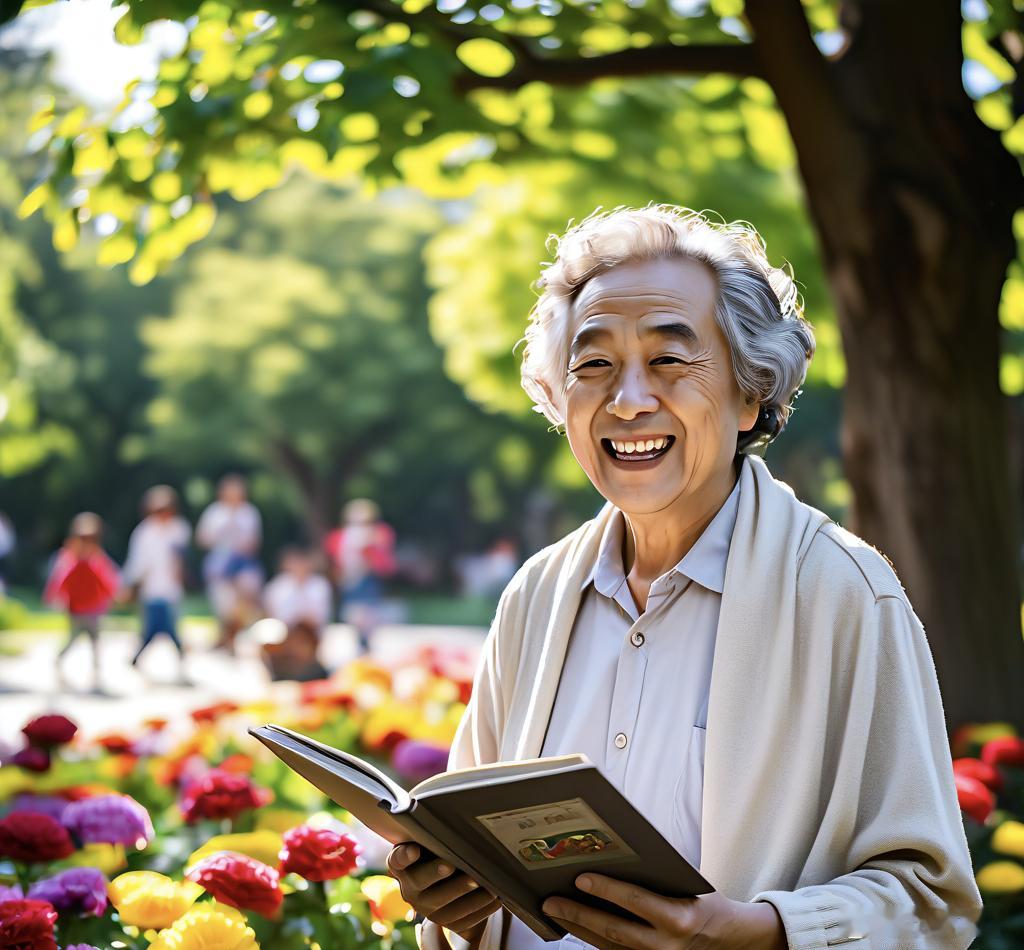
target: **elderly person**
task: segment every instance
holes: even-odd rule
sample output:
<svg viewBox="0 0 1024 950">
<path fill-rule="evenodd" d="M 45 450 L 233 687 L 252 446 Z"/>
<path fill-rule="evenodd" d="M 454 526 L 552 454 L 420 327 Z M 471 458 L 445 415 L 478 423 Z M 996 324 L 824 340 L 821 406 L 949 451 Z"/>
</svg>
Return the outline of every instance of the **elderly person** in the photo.
<svg viewBox="0 0 1024 950">
<path fill-rule="evenodd" d="M 717 890 L 677 900 L 592 872 L 577 877 L 576 887 L 602 899 L 600 911 L 559 893 L 545 900 L 542 910 L 568 932 L 564 946 L 671 948 L 967 948 L 982 910 L 957 801 L 938 685 L 926 636 L 892 567 L 882 554 L 797 498 L 752 451 L 775 438 L 785 425 L 815 345 L 790 276 L 768 264 L 760 237 L 744 223 L 720 225 L 684 208 L 654 206 L 594 214 L 562 237 L 531 318 L 522 368 L 523 386 L 550 421 L 564 424 L 572 452 L 607 503 L 596 517 L 526 561 L 501 596 L 468 706 L 451 751 L 450 768 L 583 751 Z M 423 947 L 539 948 L 543 943 L 473 882 L 409 842 L 393 849 L 388 864 L 408 900 L 424 915 Z"/>
</svg>

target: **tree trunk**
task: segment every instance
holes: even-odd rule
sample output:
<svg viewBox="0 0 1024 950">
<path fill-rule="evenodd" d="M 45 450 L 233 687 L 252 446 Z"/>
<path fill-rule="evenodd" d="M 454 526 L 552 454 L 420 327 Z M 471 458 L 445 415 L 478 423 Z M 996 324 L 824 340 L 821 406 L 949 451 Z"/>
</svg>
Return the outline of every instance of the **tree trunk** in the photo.
<svg viewBox="0 0 1024 950">
<path fill-rule="evenodd" d="M 845 468 L 855 499 L 849 528 L 888 556 L 924 625 L 935 660 L 949 728 L 971 721 L 1009 720 L 1024 728 L 1024 661 L 1017 566 L 1020 526 L 1016 495 L 1011 489 L 1007 401 L 998 386 L 1000 342 L 998 303 L 1007 265 L 1016 255 L 1011 216 L 1024 198 L 1020 170 L 994 133 L 979 121 L 960 81 L 960 18 L 957 4 L 850 2 L 843 9 L 852 42 L 837 60 L 825 61 L 812 42 L 798 4 L 748 0 L 747 8 L 761 48 L 775 51 L 761 62 L 789 123 L 837 310 L 848 370 L 842 440 Z"/>
</svg>

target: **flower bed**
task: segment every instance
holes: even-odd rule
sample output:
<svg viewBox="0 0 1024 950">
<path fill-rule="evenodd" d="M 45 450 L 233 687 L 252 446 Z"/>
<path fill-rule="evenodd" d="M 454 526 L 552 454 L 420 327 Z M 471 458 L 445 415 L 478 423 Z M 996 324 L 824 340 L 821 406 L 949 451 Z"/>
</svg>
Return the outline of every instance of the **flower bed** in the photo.
<svg viewBox="0 0 1024 950">
<path fill-rule="evenodd" d="M 978 937 L 972 947 L 978 950 L 1010 950 L 1024 946 L 1024 740 L 1017 736 L 1012 726 L 1005 723 L 968 724 L 955 732 L 952 739 L 953 768 L 957 791 L 976 879 L 985 904 Z"/>
<path fill-rule="evenodd" d="M 264 702 L 242 706 L 226 702 L 184 713 L 176 720 L 150 720 L 127 732 L 82 739 L 74 723 L 60 715 L 42 715 L 24 726 L 25 745 L 0 767 L 0 948 L 151 948 L 155 950 L 287 950 L 291 948 L 414 947 L 413 914 L 383 864 L 390 846 L 324 797 L 245 733 L 250 724 L 283 723 L 332 745 L 369 756 L 407 785 L 444 769 L 450 743 L 469 693 L 472 665 L 464 655 L 426 649 L 389 668 L 363 661 L 352 662 L 333 679 L 304 684 L 274 684 Z"/>
<path fill-rule="evenodd" d="M 41 716 L 24 726 L 25 745 L 0 768 L 0 948 L 128 948 L 159 950 L 287 950 L 291 948 L 414 947 L 413 914 L 383 866 L 389 845 L 331 803 L 245 733 L 250 725 L 274 720 L 338 747 L 371 756 L 408 786 L 444 768 L 449 744 L 470 692 L 472 666 L 467 657 L 427 649 L 391 668 L 355 661 L 330 681 L 274 685 L 265 701 L 243 707 L 227 701 L 183 714 L 177 721 L 151 720 L 128 732 L 81 739 L 74 724 L 62 716 Z M 953 735 L 954 775 L 976 877 L 986 902 L 976 950 L 1024 947 L 1024 743 L 1006 723 L 967 725 Z"/>
</svg>

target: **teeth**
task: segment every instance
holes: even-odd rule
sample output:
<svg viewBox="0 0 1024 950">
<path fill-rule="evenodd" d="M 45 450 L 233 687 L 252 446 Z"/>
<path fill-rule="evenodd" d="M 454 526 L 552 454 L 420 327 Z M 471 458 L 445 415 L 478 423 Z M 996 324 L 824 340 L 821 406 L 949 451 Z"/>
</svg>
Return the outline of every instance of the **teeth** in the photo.
<svg viewBox="0 0 1024 950">
<path fill-rule="evenodd" d="M 638 453 L 644 453 L 662 449 L 668 444 L 669 440 L 667 437 L 661 437 L 642 441 L 612 441 L 612 445 L 616 452 L 623 454 Z"/>
</svg>

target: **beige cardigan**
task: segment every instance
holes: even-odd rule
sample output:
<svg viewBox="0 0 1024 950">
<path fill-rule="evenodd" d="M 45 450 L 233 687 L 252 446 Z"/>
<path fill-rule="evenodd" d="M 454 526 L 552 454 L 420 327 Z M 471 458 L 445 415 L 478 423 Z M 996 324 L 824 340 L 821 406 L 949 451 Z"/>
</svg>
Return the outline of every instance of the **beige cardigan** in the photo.
<svg viewBox="0 0 1024 950">
<path fill-rule="evenodd" d="M 721 893 L 741 901 L 769 900 L 779 910 L 792 950 L 813 950 L 840 945 L 877 950 L 956 950 L 970 946 L 982 908 L 959 811 L 938 683 L 927 638 L 892 567 L 879 552 L 794 496 L 757 455 L 744 457 L 740 502 L 726 572 L 710 688 L 704 781 L 700 871 Z M 596 517 L 527 560 L 503 592 L 482 655 L 470 703 L 454 741 L 449 768 L 539 756 L 580 598 L 582 580 L 593 565 L 603 528 L 615 510 L 609 502 Z M 481 947 L 498 950 L 505 910 L 490 919 Z"/>
</svg>

